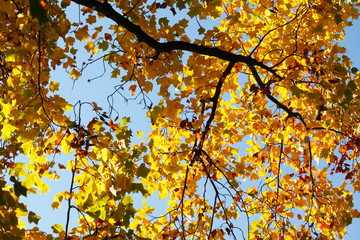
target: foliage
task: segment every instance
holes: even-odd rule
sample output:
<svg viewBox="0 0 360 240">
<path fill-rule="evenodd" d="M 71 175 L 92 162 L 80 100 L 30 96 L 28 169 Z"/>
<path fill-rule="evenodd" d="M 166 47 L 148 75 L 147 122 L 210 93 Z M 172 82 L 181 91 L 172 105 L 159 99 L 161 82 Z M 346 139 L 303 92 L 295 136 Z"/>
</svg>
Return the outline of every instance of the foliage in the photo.
<svg viewBox="0 0 360 240">
<path fill-rule="evenodd" d="M 360 147 L 360 121 L 359 117 L 360 75 L 338 43 L 344 39 L 344 30 L 359 14 L 359 4 L 350 1 L 322 0 L 273 1 L 265 0 L 148 1 L 52 0 L 1 0 L 0 19 L 1 63 L 0 112 L 1 138 L 0 239 L 328 239 L 343 238 L 347 227 L 360 214 L 354 205 L 353 195 L 360 190 L 360 165 L 357 161 Z M 137 139 L 129 125 L 131 119 L 117 115 L 113 105 L 106 112 L 95 102 L 80 102 L 72 105 L 60 95 L 59 84 L 50 77 L 54 69 L 66 71 L 77 81 L 83 81 L 82 72 L 102 60 L 108 77 L 118 79 L 117 93 L 126 92 L 142 102 L 149 118 L 143 120 L 146 137 Z M 70 189 L 54 196 L 53 209 L 67 204 L 68 221 L 55 224 L 50 234 L 37 227 L 29 229 L 21 218 L 25 216 L 29 223 L 40 224 L 42 214 L 33 212 L 24 204 L 25 196 L 48 192 L 47 179 L 59 179 L 61 169 L 71 173 Z M 91 59 L 81 65 L 77 51 L 82 42 Z M 70 227 L 71 211 L 79 213 L 78 226 Z M 79 9 L 79 20 L 75 21 L 65 13 L 70 9 Z M 95 111 L 86 114 L 81 109 L 88 105 Z M 59 155 L 74 156 L 66 163 Z M 94 73 L 94 78 L 107 79 Z M 152 203 L 158 197 L 161 204 Z"/>
</svg>

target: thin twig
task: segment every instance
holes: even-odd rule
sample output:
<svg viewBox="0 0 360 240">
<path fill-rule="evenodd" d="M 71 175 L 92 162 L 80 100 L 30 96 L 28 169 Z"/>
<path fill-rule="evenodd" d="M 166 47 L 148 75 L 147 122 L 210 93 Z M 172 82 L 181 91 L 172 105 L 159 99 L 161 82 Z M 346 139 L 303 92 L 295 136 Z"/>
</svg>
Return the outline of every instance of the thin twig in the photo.
<svg viewBox="0 0 360 240">
<path fill-rule="evenodd" d="M 68 234 L 70 218 L 71 207 L 72 209 L 71 201 L 73 190 L 75 174 L 76 174 L 77 157 L 75 155 L 74 165 L 71 171 L 72 171 L 71 181 L 69 191 L 68 205 L 66 221 L 65 234 L 65 240 L 69 239 L 68 238 Z"/>
<path fill-rule="evenodd" d="M 185 193 L 187 186 L 187 182 L 189 170 L 189 166 L 187 166 L 185 174 L 184 184 L 182 192 L 182 195 L 179 206 L 181 211 L 181 221 L 182 235 L 182 239 L 185 239 L 185 235 L 184 214 L 184 210 L 183 212 L 184 206 L 184 201 Z"/>
<path fill-rule="evenodd" d="M 284 144 L 283 146 L 284 141 L 283 139 L 281 140 L 280 151 L 278 166 L 277 179 L 277 201 L 279 196 L 279 191 L 281 187 L 280 184 L 280 176 L 281 164 L 282 160 L 283 148 Z"/>
</svg>

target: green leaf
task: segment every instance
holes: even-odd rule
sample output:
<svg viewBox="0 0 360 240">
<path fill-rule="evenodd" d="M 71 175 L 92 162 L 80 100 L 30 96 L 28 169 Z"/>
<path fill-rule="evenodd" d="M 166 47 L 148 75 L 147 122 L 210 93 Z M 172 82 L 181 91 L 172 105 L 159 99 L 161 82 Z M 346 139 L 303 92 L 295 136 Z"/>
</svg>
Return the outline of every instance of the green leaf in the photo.
<svg viewBox="0 0 360 240">
<path fill-rule="evenodd" d="M 98 43 L 98 48 L 104 51 L 106 51 L 108 49 L 109 45 L 106 41 L 103 41 Z"/>
<path fill-rule="evenodd" d="M 87 209 L 91 207 L 94 203 L 94 201 L 93 194 L 89 194 L 87 198 L 84 202 L 82 207 L 84 208 L 82 209 Z"/>
<path fill-rule="evenodd" d="M 133 203 L 133 199 L 132 196 L 124 196 L 122 200 L 122 202 L 125 206 Z"/>
<path fill-rule="evenodd" d="M 359 69 L 355 67 L 352 67 L 351 70 L 352 73 L 355 74 L 359 71 Z"/>
<path fill-rule="evenodd" d="M 342 22 L 343 21 L 341 15 L 340 14 L 336 14 L 335 16 L 335 20 L 336 24 L 338 24 Z"/>
<path fill-rule="evenodd" d="M 164 17 L 162 18 L 160 18 L 159 21 L 159 25 L 163 27 L 168 27 L 169 26 L 169 22 L 168 18 Z"/>
<path fill-rule="evenodd" d="M 51 229 L 52 229 L 54 233 L 60 233 L 61 232 L 63 228 L 62 224 L 56 224 L 52 226 Z"/>
<path fill-rule="evenodd" d="M 19 197 L 21 195 L 25 196 L 26 198 L 27 194 L 27 188 L 21 185 L 21 183 L 13 176 L 11 176 L 10 179 L 14 184 L 14 189 L 15 195 Z"/>
<path fill-rule="evenodd" d="M 342 10 L 342 6 L 338 4 L 336 4 L 334 5 L 337 10 L 340 11 Z"/>
<path fill-rule="evenodd" d="M 345 74 L 349 71 L 347 69 L 339 64 L 335 66 L 335 68 L 336 72 Z"/>
<path fill-rule="evenodd" d="M 85 213 L 91 217 L 91 218 L 95 219 L 99 219 L 99 217 L 101 213 L 101 212 L 100 210 L 94 211 L 96 212 L 92 211 L 93 209 L 91 208 L 90 210 L 85 212 Z"/>
<path fill-rule="evenodd" d="M 187 8 L 186 7 L 185 3 L 187 2 L 185 1 L 176 1 L 176 5 L 179 9 L 180 10 Z"/>
<path fill-rule="evenodd" d="M 28 215 L 28 221 L 29 223 L 33 223 L 38 224 L 38 223 L 41 218 L 41 217 L 35 214 L 34 212 L 30 211 Z"/>
<path fill-rule="evenodd" d="M 198 30 L 198 34 L 200 35 L 204 33 L 205 31 L 206 30 L 202 27 L 201 26 Z"/>
<path fill-rule="evenodd" d="M 111 73 L 111 78 L 117 78 L 120 74 L 120 69 L 119 68 L 115 68 Z"/>
<path fill-rule="evenodd" d="M 77 124 L 77 123 L 73 121 L 67 120 L 66 122 L 67 128 L 74 128 Z"/>
<path fill-rule="evenodd" d="M 356 83 L 352 80 L 350 80 L 347 85 L 347 87 L 351 89 L 351 90 L 355 90 L 357 88 Z"/>
<path fill-rule="evenodd" d="M 137 175 L 141 177 L 146 178 L 148 174 L 150 171 L 151 170 L 147 168 L 144 163 L 142 163 L 137 170 Z"/>
<path fill-rule="evenodd" d="M 142 183 L 133 183 L 128 187 L 127 192 L 131 193 L 135 193 L 139 192 L 144 196 L 148 196 L 148 192 L 144 187 Z"/>
<path fill-rule="evenodd" d="M 32 18 L 37 18 L 40 24 L 42 24 L 48 22 L 48 18 L 47 17 L 46 12 L 42 5 L 41 5 L 39 0 L 30 0 L 30 14 Z"/>
<path fill-rule="evenodd" d="M 350 102 L 353 98 L 353 91 L 352 90 L 348 88 L 349 89 L 346 89 L 344 93 L 346 98 L 346 102 Z"/>
<path fill-rule="evenodd" d="M 292 93 L 293 94 L 297 97 L 300 98 L 303 92 L 303 91 L 296 86 L 294 85 L 293 84 L 290 88 L 290 90 Z"/>
<path fill-rule="evenodd" d="M 353 220 L 351 216 L 347 216 L 346 220 L 345 220 L 348 225 L 352 224 L 352 220 Z"/>
<path fill-rule="evenodd" d="M 141 152 L 139 150 L 135 149 L 132 151 L 132 157 L 135 158 L 139 157 L 141 154 Z"/>
<path fill-rule="evenodd" d="M 128 125 L 131 121 L 130 122 L 130 117 L 123 117 L 121 121 L 123 125 Z"/>
<path fill-rule="evenodd" d="M 346 110 L 349 108 L 349 101 L 345 100 L 346 101 L 342 101 L 340 104 L 341 107 Z"/>
<path fill-rule="evenodd" d="M 144 153 L 147 152 L 147 148 L 144 144 L 143 146 L 141 146 L 140 150 L 142 150 L 140 151 Z"/>
</svg>

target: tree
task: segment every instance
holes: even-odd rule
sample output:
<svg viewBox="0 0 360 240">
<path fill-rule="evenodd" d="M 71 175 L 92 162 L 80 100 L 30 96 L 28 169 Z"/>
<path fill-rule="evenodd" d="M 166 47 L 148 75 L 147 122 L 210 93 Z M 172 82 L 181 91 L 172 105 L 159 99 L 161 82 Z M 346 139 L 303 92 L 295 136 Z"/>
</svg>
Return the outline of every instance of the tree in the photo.
<svg viewBox="0 0 360 240">
<path fill-rule="evenodd" d="M 359 2 L 327 0 L 269 1 L 265 0 L 203 1 L 130 1 L 64 0 L 60 1 L 26 0 L 2 0 L 0 9 L 1 97 L 0 101 L 1 149 L 0 235 L 2 239 L 328 239 L 343 238 L 347 227 L 360 214 L 354 205 L 353 195 L 360 190 L 360 167 L 358 160 L 360 146 L 359 113 L 360 75 L 338 42 L 344 39 L 344 28 L 359 16 Z M 73 105 L 58 94 L 59 84 L 51 76 L 53 69 L 67 71 L 73 80 L 82 81 L 82 71 L 102 60 L 105 75 L 120 80 L 114 94 L 131 95 L 145 107 L 148 118 L 143 121 L 149 128 L 144 137 L 128 127 L 130 119 L 119 114 L 114 105 L 107 112 L 95 102 L 79 102 Z M 67 222 L 55 224 L 51 235 L 36 227 L 29 229 L 20 218 L 25 216 L 28 222 L 37 224 L 41 216 L 27 209 L 22 199 L 30 194 L 44 193 L 49 189 L 45 178 L 58 179 L 63 168 L 72 175 L 68 191 L 57 193 L 51 206 L 55 209 L 64 204 L 68 206 Z M 167 205 L 161 213 L 147 201 L 157 195 Z M 79 63 L 78 47 L 83 42 L 90 59 Z M 79 7 L 79 21 L 72 21 L 66 10 Z M 71 211 L 79 213 L 78 226 L 73 228 L 69 224 Z M 61 154 L 71 154 L 74 158 L 66 163 L 58 160 Z M 85 118 L 84 107 L 94 110 L 90 120 Z M 95 73 L 93 77 L 103 82 L 108 79 Z M 26 156 L 30 161 L 19 161 L 19 156 Z"/>
</svg>

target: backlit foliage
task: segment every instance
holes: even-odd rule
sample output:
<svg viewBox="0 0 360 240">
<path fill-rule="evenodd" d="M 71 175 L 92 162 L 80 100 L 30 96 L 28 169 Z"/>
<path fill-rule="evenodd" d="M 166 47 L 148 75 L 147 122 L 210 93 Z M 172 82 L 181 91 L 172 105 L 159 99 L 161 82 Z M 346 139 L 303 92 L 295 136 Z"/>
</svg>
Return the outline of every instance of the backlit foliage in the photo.
<svg viewBox="0 0 360 240">
<path fill-rule="evenodd" d="M 360 213 L 354 205 L 353 195 L 360 190 L 360 165 L 358 161 L 360 145 L 360 75 L 338 42 L 345 38 L 344 30 L 359 14 L 359 2 L 338 0 L 228 0 L 182 1 L 164 0 L 107 0 L 0 0 L 0 108 L 1 143 L 0 152 L 0 239 L 330 239 L 343 238 L 347 227 Z M 123 113 L 110 101 L 110 111 L 103 110 L 96 102 L 71 103 L 62 96 L 53 71 L 64 71 L 75 81 L 85 81 L 83 71 L 99 63 L 104 67 L 104 74 L 94 71 L 91 81 L 107 81 L 111 78 L 118 80 L 115 93 L 134 98 L 141 102 L 138 112 L 145 108 L 147 116 L 141 126 L 130 127 L 130 113 Z M 45 193 L 49 190 L 48 179 L 61 180 L 64 170 L 70 173 L 69 190 L 55 194 L 52 209 L 67 206 L 67 220 L 53 225 L 51 233 L 41 229 L 41 213 L 32 212 L 25 203 L 27 195 Z M 76 59 L 83 58 L 78 48 L 84 48 L 88 55 L 84 63 Z M 69 224 L 74 212 L 78 213 L 77 225 Z M 29 223 L 40 224 L 30 229 Z M 95 111 L 81 111 L 86 107 Z"/>
</svg>

